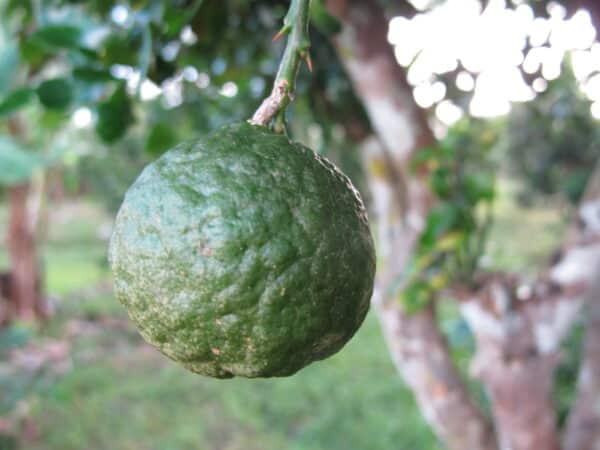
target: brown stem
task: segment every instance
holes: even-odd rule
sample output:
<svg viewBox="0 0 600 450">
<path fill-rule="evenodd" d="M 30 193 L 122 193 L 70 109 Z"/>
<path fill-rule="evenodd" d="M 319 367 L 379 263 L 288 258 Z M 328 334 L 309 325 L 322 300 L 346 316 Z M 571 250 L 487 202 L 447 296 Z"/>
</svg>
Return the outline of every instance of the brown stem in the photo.
<svg viewBox="0 0 600 450">
<path fill-rule="evenodd" d="M 288 91 L 288 82 L 284 79 L 276 82 L 270 95 L 265 99 L 263 101 L 252 117 L 248 122 L 254 125 L 260 125 L 264 126 L 268 125 L 275 116 L 281 109 L 283 104 L 287 101 Z"/>
</svg>

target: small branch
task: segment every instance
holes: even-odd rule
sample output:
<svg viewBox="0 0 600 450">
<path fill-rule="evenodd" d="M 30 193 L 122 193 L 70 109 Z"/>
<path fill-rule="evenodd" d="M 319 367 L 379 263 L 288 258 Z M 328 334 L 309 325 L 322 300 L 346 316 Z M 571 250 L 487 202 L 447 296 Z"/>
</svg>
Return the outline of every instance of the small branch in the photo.
<svg viewBox="0 0 600 450">
<path fill-rule="evenodd" d="M 560 324 L 562 319 L 569 321 L 578 309 L 578 304 L 541 298 L 533 294 L 531 298 L 518 298 L 519 284 L 516 277 L 494 274 L 479 282 L 480 288 L 462 294 L 461 311 L 476 338 L 477 350 L 471 364 L 471 374 L 483 382 L 489 394 L 501 448 L 515 450 L 559 450 L 560 446 L 556 426 L 556 417 L 551 395 L 554 369 L 558 361 L 558 350 L 554 343 L 558 341 L 562 331 Z"/>
<path fill-rule="evenodd" d="M 473 332 L 477 343 L 477 351 L 472 363 L 472 374 L 483 381 L 489 393 L 502 448 L 516 450 L 559 449 L 560 445 L 552 399 L 553 372 L 560 358 L 560 343 L 577 319 L 587 296 L 591 296 L 600 269 L 600 164 L 588 185 L 586 194 L 578 210 L 578 217 L 573 222 L 552 262 L 531 285 L 521 283 L 518 276 L 492 275 L 478 281 L 479 288 L 462 294 L 461 311 Z M 563 442 L 565 450 L 594 450 L 600 442 L 600 414 L 597 408 L 600 398 L 600 354 L 597 342 L 600 331 L 595 329 L 600 323 L 596 305 L 592 304 L 585 355 L 580 374 L 578 399 L 569 419 Z"/>
<path fill-rule="evenodd" d="M 296 79 L 301 60 L 305 59 L 311 68 L 308 50 L 310 46 L 308 35 L 309 12 L 310 0 L 291 0 L 290 8 L 284 19 L 284 25 L 274 38 L 290 33 L 271 94 L 262 103 L 249 122 L 250 124 L 267 126 L 277 114 L 283 111 L 294 98 Z"/>
</svg>

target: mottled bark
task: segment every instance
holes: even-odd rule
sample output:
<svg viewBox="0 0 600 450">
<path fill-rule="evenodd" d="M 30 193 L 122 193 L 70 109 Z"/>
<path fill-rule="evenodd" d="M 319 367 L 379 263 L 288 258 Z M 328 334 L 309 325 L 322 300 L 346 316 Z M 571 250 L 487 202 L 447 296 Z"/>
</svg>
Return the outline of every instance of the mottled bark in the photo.
<svg viewBox="0 0 600 450">
<path fill-rule="evenodd" d="M 471 368 L 472 375 L 482 380 L 486 387 L 490 398 L 501 449 L 512 450 L 559 450 L 555 411 L 551 399 L 553 370 L 557 361 L 556 349 L 542 351 L 537 342 L 535 328 L 539 323 L 538 300 L 530 299 L 524 302 L 516 298 L 517 281 L 499 276 L 484 280 L 481 290 L 471 293 L 461 305 L 462 311 L 476 338 L 477 350 Z M 546 333 L 553 333 L 554 329 L 548 328 Z"/>
<path fill-rule="evenodd" d="M 396 180 L 400 178 L 406 181 L 405 192 L 405 202 L 409 209 L 404 211 L 403 218 L 409 226 L 420 231 L 423 226 L 424 218 L 432 204 L 433 198 L 422 176 L 407 177 L 411 159 L 417 150 L 435 144 L 435 139 L 428 124 L 425 112 L 416 105 L 404 71 L 397 63 L 391 45 L 387 42 L 388 22 L 376 0 L 327 0 L 330 12 L 340 19 L 344 26 L 341 32 L 334 37 L 334 44 L 352 82 L 356 93 L 365 107 L 374 130 L 386 149 L 386 164 L 392 165 L 397 175 L 393 175 Z"/>
<path fill-rule="evenodd" d="M 600 450 L 600 283 L 597 284 L 588 297 L 589 304 L 587 328 L 585 339 L 584 355 L 578 378 L 578 389 L 577 398 L 574 404 L 564 432 L 563 445 L 563 450 Z"/>
</svg>

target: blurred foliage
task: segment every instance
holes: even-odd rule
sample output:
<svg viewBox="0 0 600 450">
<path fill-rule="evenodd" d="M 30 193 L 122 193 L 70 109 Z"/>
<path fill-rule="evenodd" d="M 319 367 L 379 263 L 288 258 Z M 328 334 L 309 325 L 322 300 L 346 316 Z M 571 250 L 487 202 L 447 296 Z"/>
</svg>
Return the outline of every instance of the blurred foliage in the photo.
<svg viewBox="0 0 600 450">
<path fill-rule="evenodd" d="M 564 425 L 567 419 L 576 394 L 577 386 L 573 381 L 577 379 L 579 372 L 582 359 L 584 338 L 584 326 L 583 322 L 578 322 L 561 345 L 561 352 L 562 356 L 560 363 L 555 372 L 553 395 L 554 404 L 556 405 L 559 424 Z"/>
<path fill-rule="evenodd" d="M 437 198 L 437 202 L 427 216 L 424 230 L 421 234 L 413 258 L 402 277 L 406 285 L 401 294 L 401 299 L 407 311 L 415 311 L 433 300 L 437 292 L 451 284 L 472 282 L 472 276 L 478 267 L 480 259 L 484 252 L 486 240 L 492 217 L 491 207 L 495 196 L 495 172 L 497 168 L 492 159 L 492 149 L 499 138 L 489 125 L 482 121 L 474 119 L 464 119 L 455 125 L 436 147 L 420 150 L 415 156 L 413 171 L 427 173 L 429 186 Z"/>
<path fill-rule="evenodd" d="M 588 179 L 600 154 L 600 128 L 589 112 L 589 101 L 585 99 L 570 71 L 566 70 L 560 78 L 549 83 L 548 89 L 531 102 L 517 104 L 508 118 L 505 134 L 500 144 L 502 152 L 506 152 L 509 167 L 525 183 L 520 195 L 521 200 L 531 203 L 537 196 L 558 194 L 573 203 L 577 202 L 583 193 Z"/>
<path fill-rule="evenodd" d="M 35 170 L 44 166 L 45 160 L 37 154 L 24 149 L 19 143 L 7 136 L 0 136 L 0 166 L 2 169 L 0 172 L 0 185 L 5 185 L 9 186 L 18 184 L 30 178 Z"/>
<path fill-rule="evenodd" d="M 227 122 L 247 119 L 269 92 L 285 40 L 273 44 L 270 39 L 279 29 L 288 5 L 288 1 L 264 0 L 259 2 L 246 0 L 172 0 L 90 1 L 54 0 L 36 3 L 7 0 L 3 9 L 6 50 L 0 54 L 0 117 L 22 116 L 29 123 L 40 123 L 38 140 L 29 136 L 29 148 L 45 153 L 49 135 L 64 135 L 82 168 L 62 172 L 79 180 L 75 185 L 91 190 L 114 209 L 124 190 L 141 167 L 176 143 L 210 131 Z M 339 23 L 327 13 L 320 0 L 312 2 L 311 50 L 315 71 L 309 78 L 304 67 L 299 77 L 297 99 L 289 112 L 294 138 L 327 155 L 352 173 L 360 186 L 359 160 L 356 152 L 347 151 L 369 130 L 368 120 L 326 35 L 339 31 Z M 70 121 L 73 112 L 82 107 L 90 108 L 99 142 L 87 133 L 83 142 Z M 163 91 L 155 98 L 142 100 L 143 88 L 139 83 L 146 78 Z"/>
</svg>

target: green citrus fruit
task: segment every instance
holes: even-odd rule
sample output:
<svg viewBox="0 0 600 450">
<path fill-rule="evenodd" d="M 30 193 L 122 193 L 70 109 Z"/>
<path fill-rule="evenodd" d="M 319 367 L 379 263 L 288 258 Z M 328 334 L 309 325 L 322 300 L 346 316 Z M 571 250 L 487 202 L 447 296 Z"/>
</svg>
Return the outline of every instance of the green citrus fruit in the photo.
<svg viewBox="0 0 600 450">
<path fill-rule="evenodd" d="M 365 318 L 372 292 L 375 263 L 374 249 L 362 201 L 347 177 L 328 161 L 311 150 L 265 128 L 238 122 L 219 129 L 203 139 L 178 145 L 147 167 L 127 192 L 117 217 L 109 250 L 117 297 L 124 304 L 143 337 L 166 355 L 193 372 L 223 378 L 234 376 L 261 377 L 290 375 L 306 365 L 335 353 L 353 336 Z"/>
</svg>

